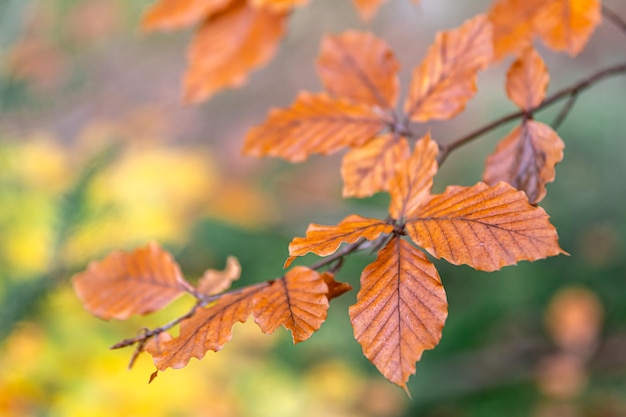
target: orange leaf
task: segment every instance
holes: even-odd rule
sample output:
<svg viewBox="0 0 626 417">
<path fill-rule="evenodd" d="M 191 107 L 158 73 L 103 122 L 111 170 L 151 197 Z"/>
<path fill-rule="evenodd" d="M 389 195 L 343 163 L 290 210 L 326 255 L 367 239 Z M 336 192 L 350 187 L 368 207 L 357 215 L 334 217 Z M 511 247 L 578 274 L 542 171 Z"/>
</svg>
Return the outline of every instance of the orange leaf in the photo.
<svg viewBox="0 0 626 417">
<path fill-rule="evenodd" d="M 389 46 L 383 41 L 368 33 L 351 31 L 335 36 L 327 36 L 323 39 L 320 53 L 317 63 L 317 69 L 327 91 L 334 95 L 351 99 L 357 102 L 379 106 L 383 108 L 394 108 L 397 99 L 399 84 L 397 75 L 399 64 Z"/>
<path fill-rule="evenodd" d="M 255 7 L 261 7 L 273 12 L 288 12 L 294 8 L 294 7 L 303 5 L 309 2 L 308 0 L 250 0 L 250 4 Z"/>
<path fill-rule="evenodd" d="M 476 76 L 478 71 L 484 69 L 492 59 L 492 36 L 491 24 L 483 14 L 467 21 L 458 29 L 438 33 L 434 44 L 430 47 L 424 60 L 413 72 L 412 81 L 405 107 L 406 113 L 415 121 L 422 122 L 432 119 L 449 119 L 463 110 L 466 104 L 473 96 L 476 90 Z"/>
<path fill-rule="evenodd" d="M 494 185 L 501 181 L 506 181 L 514 187 L 525 192 L 530 202 L 535 205 L 546 196 L 546 183 L 552 182 L 555 177 L 555 165 L 561 161 L 563 157 L 564 143 L 558 135 L 551 127 L 539 122 L 528 120 L 516 128 L 498 144 L 495 152 L 488 157 L 483 178 L 487 184 Z"/>
<path fill-rule="evenodd" d="M 92 314 L 103 319 L 109 319 L 113 318 L 123 320 L 128 318 L 134 314 L 147 314 L 161 309 L 182 294 L 189 285 L 184 279 L 178 266 L 169 253 L 163 250 L 154 242 L 149 245 L 129 253 L 118 251 L 113 252 L 100 262 L 92 262 L 85 271 L 77 274 L 72 278 L 74 289 L 86 309 Z"/>
<path fill-rule="evenodd" d="M 552 0 L 544 2 L 547 4 L 540 11 L 535 20 L 535 28 L 536 32 L 548 47 L 558 51 L 566 51 L 572 56 L 576 55 L 584 48 L 596 26 L 601 23 L 601 5 L 600 0 Z"/>
<path fill-rule="evenodd" d="M 141 27 L 145 30 L 171 30 L 180 29 L 191 25 L 201 21 L 210 16 L 226 8 L 234 0 L 160 0 L 149 7 L 146 11 L 142 19 Z"/>
<path fill-rule="evenodd" d="M 282 278 L 274 281 L 256 296 L 253 311 L 255 321 L 264 333 L 273 333 L 278 327 L 282 325 L 291 331 L 294 343 L 299 343 L 309 338 L 313 333 L 319 329 L 326 318 L 329 305 L 327 295 L 329 289 L 324 279 L 319 273 L 306 267 L 299 266 L 292 269 Z"/>
<path fill-rule="evenodd" d="M 389 233 L 393 231 L 393 226 L 386 223 L 380 220 L 364 218 L 357 215 L 350 215 L 343 220 L 336 226 L 325 226 L 314 224 L 309 225 L 306 233 L 306 237 L 302 238 L 298 237 L 294 238 L 289 245 L 290 256 L 285 263 L 285 268 L 298 256 L 302 256 L 309 252 L 312 252 L 319 256 L 326 256 L 335 252 L 342 243 L 354 243 L 362 238 L 369 240 L 374 240 L 384 233 Z"/>
<path fill-rule="evenodd" d="M 190 46 L 189 55 L 189 66 L 185 76 L 184 97 L 187 102 L 198 102 L 207 98 L 217 91 L 227 87 L 237 87 L 243 85 L 249 72 L 267 62 L 274 54 L 285 31 L 286 15 L 274 13 L 261 9 L 254 8 L 241 1 L 236 1 L 227 9 L 207 19 L 197 31 Z"/>
<path fill-rule="evenodd" d="M 380 6 L 389 0 L 353 0 L 354 5 L 357 9 L 360 16 L 363 20 L 370 20 L 376 13 Z"/>
<path fill-rule="evenodd" d="M 215 304 L 205 308 L 199 307 L 191 318 L 182 321 L 180 328 L 180 333 L 178 337 L 160 342 L 158 348 L 150 351 L 157 369 L 162 371 L 168 368 L 178 369 L 185 367 L 192 357 L 202 359 L 208 350 L 219 351 L 232 337 L 232 326 L 237 322 L 245 322 L 252 312 L 254 296 L 264 289 L 268 284 L 262 283 L 257 285 L 245 288 L 237 292 L 229 293 L 222 295 Z"/>
<path fill-rule="evenodd" d="M 323 93 L 314 94 L 304 92 L 299 94 L 294 104 L 289 109 L 273 109 L 265 123 L 249 131 L 244 146 L 244 153 L 256 156 L 272 156 L 281 157 L 292 162 L 304 161 L 312 153 L 330 154 L 345 146 L 360 146 L 372 138 L 386 125 L 372 108 L 340 98 L 332 98 Z"/>
<path fill-rule="evenodd" d="M 545 64 L 540 55 L 533 49 L 529 47 L 524 50 L 508 71 L 506 88 L 509 98 L 519 107 L 524 110 L 529 111 L 540 105 L 544 99 L 550 78 Z"/>
<path fill-rule="evenodd" d="M 410 149 L 406 139 L 392 134 L 386 134 L 368 142 L 364 146 L 352 149 L 344 156 L 341 169 L 341 173 L 344 181 L 343 197 L 366 197 L 380 191 L 387 191 L 391 180 L 396 174 L 398 165 L 410 156 Z"/>
<path fill-rule="evenodd" d="M 466 264 L 478 270 L 491 271 L 525 260 L 532 261 L 564 253 L 558 244 L 556 229 L 550 224 L 548 216 L 542 208 L 530 205 L 524 192 L 516 190 L 503 181 L 492 187 L 480 182 L 472 187 L 451 186 L 447 188 L 443 194 L 435 195 L 415 213 L 415 217 L 407 221 L 406 230 L 413 241 L 425 249 L 436 258 L 444 258 L 454 264 Z"/>
<path fill-rule="evenodd" d="M 342 282 L 338 282 L 334 280 L 334 274 L 329 272 L 325 272 L 321 274 L 322 278 L 326 283 L 328 287 L 328 291 L 326 295 L 329 301 L 340 296 L 345 293 L 352 290 L 352 286 L 348 283 Z"/>
<path fill-rule="evenodd" d="M 445 292 L 436 269 L 423 253 L 404 240 L 396 237 L 379 252 L 376 260 L 365 268 L 361 276 L 361 288 L 357 296 L 357 303 L 350 307 L 350 315 L 356 339 L 361 345 L 365 355 L 388 380 L 406 389 L 406 382 L 411 374 L 415 373 L 415 364 L 421 357 L 424 350 L 431 349 L 439 343 L 447 314 L 447 304 Z"/>
<path fill-rule="evenodd" d="M 489 12 L 489 19 L 493 25 L 493 34 L 494 60 L 499 60 L 508 54 L 520 51 L 532 41 L 534 30 L 534 24 L 537 14 L 546 3 L 546 0 L 499 0 L 492 7 Z"/>
<path fill-rule="evenodd" d="M 227 263 L 225 268 L 223 271 L 219 271 L 212 269 L 205 271 L 202 277 L 198 282 L 197 287 L 197 291 L 206 295 L 211 295 L 221 293 L 230 287 L 233 281 L 239 279 L 241 272 L 241 266 L 236 257 L 230 256 L 227 259 Z"/>
<path fill-rule="evenodd" d="M 411 215 L 428 197 L 432 188 L 433 178 L 436 173 L 438 168 L 436 159 L 438 152 L 438 146 L 431 138 L 430 133 L 428 133 L 416 143 L 415 149 L 411 157 L 398 167 L 397 174 L 390 185 L 389 191 L 391 196 L 391 200 L 389 211 L 392 217 L 398 220 Z"/>
</svg>

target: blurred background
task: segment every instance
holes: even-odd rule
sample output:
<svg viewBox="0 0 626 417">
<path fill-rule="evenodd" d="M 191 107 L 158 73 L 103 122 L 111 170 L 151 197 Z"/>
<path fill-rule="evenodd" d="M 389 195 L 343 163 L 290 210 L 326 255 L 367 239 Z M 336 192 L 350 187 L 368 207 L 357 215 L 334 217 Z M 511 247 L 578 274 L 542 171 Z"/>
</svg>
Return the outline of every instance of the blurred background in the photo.
<svg viewBox="0 0 626 417">
<path fill-rule="evenodd" d="M 385 380 L 365 358 L 352 335 L 347 309 L 356 298 L 356 290 L 333 301 L 326 324 L 310 340 L 294 347 L 286 330 L 265 336 L 251 323 L 235 325 L 232 343 L 181 370 L 169 370 L 147 385 L 153 366 L 148 356 L 141 357 L 132 371 L 125 369 L 132 351 L 109 351 L 109 346 L 145 327 L 156 327 L 185 312 L 192 301 L 182 299 L 156 315 L 119 322 L 103 322 L 87 314 L 71 289 L 70 277 L 113 249 L 131 249 L 155 239 L 172 252 L 190 281 L 209 268 L 222 268 L 228 255 L 238 256 L 244 269 L 239 286 L 280 276 L 290 238 L 303 235 L 308 223 L 333 223 L 350 213 L 385 217 L 388 198 L 381 194 L 365 200 L 341 199 L 340 157 L 314 157 L 300 165 L 241 157 L 240 150 L 246 130 L 263 120 L 269 108 L 289 105 L 299 90 L 320 91 L 313 64 L 322 34 L 354 28 L 371 30 L 391 44 L 402 64 L 402 84 L 407 86 L 411 69 L 419 63 L 438 30 L 450 29 L 489 7 L 491 1 L 422 0 L 418 6 L 403 0 L 391 0 L 370 24 L 361 22 L 348 0 L 316 0 L 293 13 L 289 33 L 271 64 L 253 74 L 245 87 L 220 93 L 207 103 L 191 106 L 181 105 L 179 87 L 190 32 L 145 35 L 136 29 L 147 0 L 0 0 L 0 416 L 430 416 L 434 417 L 569 416 L 609 417 L 626 416 L 626 193 L 623 182 L 626 177 L 626 77 L 612 77 L 583 93 L 559 133 L 566 143 L 565 156 L 542 204 L 558 229 L 562 248 L 571 254 L 487 274 L 435 260 L 449 297 L 449 316 L 440 346 L 424 355 L 408 385 L 413 399 Z M 626 60 L 626 35 L 606 21 L 596 31 L 586 49 L 576 59 L 539 48 L 552 74 L 550 94 L 604 67 Z M 480 75 L 479 92 L 462 115 L 450 122 L 428 124 L 435 140 L 449 142 L 515 109 L 503 89 L 509 59 Z M 452 153 L 436 178 L 436 191 L 450 184 L 470 185 L 480 180 L 485 159 L 513 122 Z M 364 254 L 351 257 L 337 278 L 357 286 L 361 270 L 374 257 Z M 551 123 L 563 103 L 537 114 L 537 119 Z M 606 5 L 626 19 L 626 2 L 606 0 Z"/>
</svg>

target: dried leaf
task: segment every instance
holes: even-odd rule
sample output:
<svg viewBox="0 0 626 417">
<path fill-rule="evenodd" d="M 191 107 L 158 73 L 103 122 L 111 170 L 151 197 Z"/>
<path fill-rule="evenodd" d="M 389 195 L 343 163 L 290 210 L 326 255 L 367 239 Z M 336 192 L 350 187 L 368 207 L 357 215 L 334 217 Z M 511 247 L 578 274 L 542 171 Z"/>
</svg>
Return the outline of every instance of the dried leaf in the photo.
<svg viewBox="0 0 626 417">
<path fill-rule="evenodd" d="M 466 104 L 473 96 L 476 90 L 476 76 L 478 71 L 484 69 L 492 59 L 492 34 L 491 25 L 485 15 L 479 15 L 467 21 L 458 29 L 438 33 L 434 44 L 430 47 L 424 60 L 413 72 L 412 81 L 405 106 L 405 110 L 412 120 L 419 122 L 424 122 L 431 119 L 447 119 L 451 118 L 463 110 Z"/>
<path fill-rule="evenodd" d="M 255 156 L 270 156 L 281 157 L 292 162 L 304 161 L 312 153 L 330 154 L 346 146 L 359 146 L 371 139 L 386 125 L 372 108 L 340 98 L 331 98 L 326 93 L 313 94 L 304 92 L 299 94 L 294 104 L 289 109 L 274 109 L 263 124 L 249 131 L 244 146 L 244 153 Z"/>
<path fill-rule="evenodd" d="M 250 71 L 266 63 L 275 53 L 279 42 L 285 32 L 286 15 L 274 13 L 261 9 L 254 8 L 241 1 L 235 1 L 229 8 L 207 19 L 197 31 L 190 46 L 189 55 L 189 66 L 185 76 L 184 99 L 188 102 L 198 102 L 207 98 L 219 90 L 229 87 L 237 87 L 243 85 Z"/>
<path fill-rule="evenodd" d="M 345 293 L 352 290 L 352 286 L 348 283 L 335 281 L 334 278 L 334 274 L 329 272 L 325 272 L 321 274 L 322 278 L 328 287 L 328 291 L 326 295 L 329 301 L 340 296 Z"/>
<path fill-rule="evenodd" d="M 526 196 L 522 191 L 517 191 L 505 182 L 501 182 L 491 188 L 482 182 L 470 187 L 450 186 L 442 194 L 434 196 L 415 213 L 415 217 L 407 221 L 406 230 L 413 241 L 425 249 L 436 258 L 444 258 L 454 264 L 466 264 L 478 270 L 493 271 L 522 260 L 532 261 L 565 253 L 559 246 L 556 230 L 550 223 L 548 216 L 542 208 L 530 205 Z"/>
<path fill-rule="evenodd" d="M 189 285 L 184 279 L 177 264 L 168 252 L 164 251 L 155 243 L 150 243 L 147 247 L 137 249 L 129 253 L 118 251 L 113 252 L 100 262 L 92 262 L 85 271 L 75 275 L 72 280 L 75 291 L 86 309 L 92 314 L 103 319 L 109 319 L 113 318 L 123 320 L 135 314 L 147 314 L 161 309 L 182 294 Z"/>
<path fill-rule="evenodd" d="M 191 318 L 185 320 L 181 323 L 179 336 L 167 341 L 161 342 L 157 352 L 151 352 L 156 368 L 162 371 L 168 368 L 180 369 L 186 366 L 191 358 L 202 359 L 208 350 L 217 351 L 221 350 L 226 342 L 230 341 L 232 334 L 232 326 L 237 322 L 245 322 L 252 312 L 254 297 L 269 284 L 262 283 L 257 285 L 245 288 L 238 292 L 228 293 L 221 296 L 215 304 L 205 308 L 199 307 Z"/>
<path fill-rule="evenodd" d="M 366 21 L 371 19 L 376 13 L 381 5 L 387 2 L 389 0 L 353 0 L 353 3 L 357 10 L 361 18 Z"/>
<path fill-rule="evenodd" d="M 584 48 L 595 28 L 601 21 L 601 0 L 547 0 L 535 20 L 535 31 L 547 46 L 557 51 L 566 51 L 572 56 L 576 55 Z"/>
<path fill-rule="evenodd" d="M 306 267 L 299 266 L 292 269 L 282 278 L 274 281 L 256 296 L 253 311 L 255 321 L 264 333 L 273 333 L 278 327 L 282 325 L 291 331 L 294 343 L 299 343 L 309 338 L 313 333 L 319 329 L 326 318 L 329 305 L 327 295 L 329 289 L 324 279 L 319 273 Z"/>
<path fill-rule="evenodd" d="M 406 389 L 406 382 L 411 374 L 415 373 L 415 362 L 420 359 L 424 350 L 431 349 L 439 343 L 447 314 L 447 304 L 445 292 L 436 269 L 423 253 L 402 239 L 395 237 L 380 251 L 376 260 L 365 268 L 361 276 L 361 288 L 357 296 L 357 303 L 350 307 L 350 315 L 356 339 L 362 346 L 364 354 L 388 380 Z"/>
<path fill-rule="evenodd" d="M 197 287 L 197 292 L 207 295 L 212 295 L 220 293 L 228 289 L 235 280 L 239 279 L 241 272 L 241 266 L 236 257 L 228 256 L 225 269 L 222 271 L 211 269 L 206 270 L 201 278 L 198 282 Z"/>
<path fill-rule="evenodd" d="M 525 192 L 530 202 L 535 205 L 546 196 L 546 184 L 553 181 L 555 177 L 555 165 L 561 161 L 563 157 L 564 143 L 558 135 L 551 127 L 537 121 L 529 120 L 516 128 L 499 143 L 494 153 L 487 158 L 483 179 L 487 184 L 494 185 L 501 181 L 506 181 L 514 187 Z"/>
<path fill-rule="evenodd" d="M 342 220 L 337 226 L 326 226 L 315 224 L 310 224 L 304 238 L 298 237 L 294 238 L 289 245 L 289 250 L 290 256 L 285 263 L 285 268 L 298 256 L 302 256 L 307 253 L 312 252 L 319 256 L 326 256 L 335 252 L 342 243 L 354 243 L 360 239 L 374 240 L 384 233 L 389 233 L 393 231 L 393 226 L 380 220 L 364 218 L 357 215 L 351 215 Z"/>
<path fill-rule="evenodd" d="M 410 149 L 406 139 L 392 134 L 385 134 L 367 143 L 363 146 L 350 150 L 343 158 L 341 172 L 344 182 L 343 197 L 366 197 L 380 191 L 388 190 L 391 180 L 396 174 L 399 164 L 410 157 Z"/>
<path fill-rule="evenodd" d="M 509 98 L 519 107 L 524 110 L 530 111 L 541 104 L 545 97 L 550 77 L 546 66 L 540 55 L 533 48 L 526 48 L 512 65 L 507 74 L 507 82 L 506 87 Z"/>
<path fill-rule="evenodd" d="M 493 27 L 494 60 L 500 60 L 509 53 L 514 53 L 523 49 L 531 42 L 533 37 L 535 20 L 538 13 L 546 3 L 546 0 L 499 0 L 493 5 L 488 14 Z"/>
<path fill-rule="evenodd" d="M 305 5 L 310 0 L 249 0 L 251 5 L 255 7 L 260 7 L 276 13 L 287 12 L 291 11 L 294 7 L 299 6 Z"/>
<path fill-rule="evenodd" d="M 321 79 L 327 91 L 336 96 L 348 98 L 360 103 L 364 103 L 385 108 L 394 108 L 397 99 L 399 84 L 397 73 L 399 69 L 399 64 L 389 46 L 382 40 L 368 33 L 349 31 L 340 35 L 332 36 L 328 35 L 323 39 L 320 53 L 317 63 L 317 68 Z"/>
<path fill-rule="evenodd" d="M 142 29 L 147 30 L 172 30 L 184 28 L 193 24 L 197 23 L 226 8 L 234 0 L 160 0 L 149 7 L 144 14 L 141 25 Z"/>
<path fill-rule="evenodd" d="M 433 178 L 438 169 L 436 158 L 438 154 L 438 145 L 431 138 L 430 133 L 428 133 L 416 143 L 415 149 L 411 157 L 405 161 L 398 169 L 397 174 L 394 178 L 389 190 L 391 197 L 391 201 L 389 211 L 392 217 L 398 220 L 411 215 L 427 198 L 430 194 L 433 182 Z"/>
</svg>

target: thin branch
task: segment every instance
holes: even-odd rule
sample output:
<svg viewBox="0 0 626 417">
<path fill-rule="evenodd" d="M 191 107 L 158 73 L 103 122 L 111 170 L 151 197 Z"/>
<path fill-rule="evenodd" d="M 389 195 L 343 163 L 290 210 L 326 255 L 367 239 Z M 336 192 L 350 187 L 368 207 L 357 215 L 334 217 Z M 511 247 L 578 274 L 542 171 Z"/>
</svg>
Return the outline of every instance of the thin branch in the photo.
<svg viewBox="0 0 626 417">
<path fill-rule="evenodd" d="M 526 116 L 549 106 L 569 96 L 576 95 L 600 81 L 611 76 L 626 73 L 626 63 L 621 63 L 601 70 L 576 83 L 557 92 L 545 99 L 541 104 L 527 112 L 522 110 L 504 116 L 456 140 L 441 146 L 441 152 L 438 158 L 439 165 L 443 164 L 449 153 L 461 146 L 509 122 Z"/>
<path fill-rule="evenodd" d="M 625 34 L 626 34 L 626 21 L 623 20 L 618 14 L 614 12 L 605 5 L 603 3 L 602 8 L 602 13 L 604 17 L 610 21 L 615 25 Z"/>
<path fill-rule="evenodd" d="M 566 103 L 552 123 L 552 129 L 557 130 L 569 114 L 575 103 L 578 96 L 578 92 L 571 94 L 568 99 Z"/>
</svg>

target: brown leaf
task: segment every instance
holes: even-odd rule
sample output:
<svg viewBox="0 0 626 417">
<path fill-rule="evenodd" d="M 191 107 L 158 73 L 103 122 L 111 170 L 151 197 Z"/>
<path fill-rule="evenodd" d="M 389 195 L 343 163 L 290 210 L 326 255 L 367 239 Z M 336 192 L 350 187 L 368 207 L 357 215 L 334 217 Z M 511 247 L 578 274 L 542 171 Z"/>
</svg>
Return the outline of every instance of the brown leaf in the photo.
<svg viewBox="0 0 626 417">
<path fill-rule="evenodd" d="M 261 7 L 273 12 L 287 12 L 291 11 L 294 7 L 299 6 L 306 4 L 310 0 L 250 0 L 250 4 L 255 7 Z"/>
<path fill-rule="evenodd" d="M 347 217 L 335 226 L 326 226 L 315 224 L 310 224 L 304 238 L 298 237 L 294 238 L 289 245 L 289 250 L 290 256 L 285 263 L 285 268 L 298 256 L 302 256 L 309 252 L 312 252 L 319 256 L 326 256 L 335 252 L 342 243 L 354 243 L 360 239 L 375 240 L 383 233 L 389 233 L 393 231 L 393 226 L 388 224 L 381 220 L 364 218 L 354 214 Z"/>
<path fill-rule="evenodd" d="M 476 80 L 477 72 L 485 68 L 492 59 L 492 34 L 491 25 L 485 15 L 479 15 L 467 21 L 458 29 L 438 33 L 434 44 L 430 47 L 424 60 L 413 72 L 412 81 L 405 105 L 405 111 L 414 121 L 423 122 L 432 119 L 447 119 L 451 118 L 463 110 L 466 104 L 473 96 L 476 90 Z"/>
<path fill-rule="evenodd" d="M 208 18 L 196 32 L 189 49 L 189 64 L 184 83 L 184 99 L 188 102 L 198 102 L 207 98 L 219 90 L 229 87 L 237 87 L 243 85 L 250 71 L 263 65 L 274 55 L 280 40 L 285 32 L 286 22 L 286 15 L 255 8 L 242 1 L 235 1 L 225 10 Z"/>
<path fill-rule="evenodd" d="M 334 274 L 329 272 L 325 272 L 321 274 L 322 278 L 328 287 L 328 291 L 326 295 L 329 301 L 340 296 L 345 293 L 352 290 L 352 286 L 348 283 L 335 281 L 334 278 Z"/>
<path fill-rule="evenodd" d="M 221 271 L 210 269 L 206 270 L 201 278 L 198 282 L 197 287 L 197 292 L 207 295 L 212 295 L 220 293 L 228 289 L 235 280 L 239 279 L 241 272 L 241 266 L 236 257 L 228 256 L 225 270 Z"/>
<path fill-rule="evenodd" d="M 299 266 L 292 269 L 282 278 L 274 281 L 255 296 L 255 302 L 253 308 L 253 312 L 256 322 L 264 333 L 273 333 L 278 327 L 282 325 L 291 331 L 294 343 L 299 343 L 309 338 L 313 333 L 319 329 L 326 318 L 329 302 L 327 296 L 329 289 L 324 279 L 319 273 L 306 267 Z"/>
<path fill-rule="evenodd" d="M 346 99 L 332 98 L 325 93 L 313 94 L 304 92 L 299 94 L 294 104 L 289 109 L 274 109 L 263 124 L 249 131 L 244 146 L 244 153 L 255 156 L 271 156 L 280 157 L 293 162 L 301 162 L 314 153 L 330 154 L 346 146 L 359 146 L 371 139 L 386 125 L 373 109 L 368 106 L 354 103 Z"/>
<path fill-rule="evenodd" d="M 214 14 L 226 8 L 234 0 L 160 0 L 149 7 L 144 14 L 141 24 L 142 29 L 147 30 L 171 30 L 180 29 L 191 25 L 201 21 Z"/>
<path fill-rule="evenodd" d="M 576 55 L 584 48 L 595 28 L 601 21 L 601 0 L 548 0 L 540 11 L 535 20 L 535 31 L 547 46 L 558 51 L 566 51 L 572 56 Z"/>
<path fill-rule="evenodd" d="M 236 292 L 228 293 L 220 297 L 216 303 L 205 308 L 199 307 L 191 318 L 182 321 L 179 336 L 159 343 L 159 350 L 151 353 L 156 367 L 162 371 L 168 368 L 180 369 L 187 365 L 191 358 L 202 359 L 208 350 L 219 351 L 232 337 L 232 326 L 237 322 L 245 322 L 252 312 L 253 298 L 269 284 L 263 283 L 248 287 Z"/>
<path fill-rule="evenodd" d="M 494 153 L 488 157 L 483 178 L 487 184 L 494 185 L 501 181 L 506 181 L 514 187 L 525 192 L 530 202 L 535 205 L 546 196 L 546 184 L 553 181 L 555 177 L 555 165 L 561 161 L 563 157 L 564 143 L 555 131 L 550 127 L 542 123 L 532 120 L 527 120 L 522 125 L 517 127 L 499 143 Z"/>
<path fill-rule="evenodd" d="M 113 252 L 100 262 L 92 262 L 85 271 L 75 275 L 72 280 L 74 289 L 86 309 L 92 314 L 103 319 L 109 319 L 113 318 L 123 320 L 135 314 L 147 314 L 161 309 L 182 294 L 189 285 L 184 279 L 177 264 L 168 252 L 164 251 L 155 243 L 151 243 L 147 246 L 128 253 L 119 251 Z"/>
<path fill-rule="evenodd" d="M 447 314 L 447 304 L 445 292 L 436 269 L 423 253 L 402 239 L 395 237 L 380 251 L 376 260 L 365 268 L 361 276 L 361 288 L 357 296 L 357 303 L 350 307 L 350 315 L 356 339 L 362 346 L 364 354 L 388 380 L 406 389 L 406 382 L 411 374 L 415 373 L 415 362 L 420 359 L 424 350 L 431 349 L 439 343 Z"/>
<path fill-rule="evenodd" d="M 323 83 L 327 91 L 336 96 L 348 98 L 356 102 L 387 108 L 394 108 L 397 99 L 399 84 L 397 74 L 400 65 L 389 46 L 382 40 L 368 33 L 351 31 L 335 36 L 327 35 L 323 40 L 317 63 L 317 68 Z"/>
<path fill-rule="evenodd" d="M 366 21 L 371 19 L 375 15 L 379 8 L 382 4 L 387 2 L 389 0 L 353 0 L 353 3 L 357 10 L 361 18 Z"/>
<path fill-rule="evenodd" d="M 344 156 L 341 168 L 341 172 L 344 182 L 343 197 L 365 197 L 370 196 L 377 192 L 388 190 L 391 180 L 396 174 L 399 164 L 410 157 L 410 149 L 406 139 L 392 134 L 386 134 L 368 142 L 363 146 L 352 149 Z"/>
<path fill-rule="evenodd" d="M 493 34 L 494 60 L 500 60 L 509 53 L 513 53 L 520 51 L 532 41 L 534 30 L 534 24 L 537 14 L 546 3 L 546 0 L 499 0 L 493 5 L 488 14 L 489 18 L 493 25 Z"/>
<path fill-rule="evenodd" d="M 454 264 L 466 264 L 478 270 L 491 271 L 497 270 L 504 266 L 516 264 L 520 260 L 532 261 L 565 253 L 559 246 L 556 230 L 549 222 L 549 217 L 542 208 L 530 205 L 524 192 L 516 190 L 505 182 L 501 182 L 492 187 L 481 182 L 471 187 L 452 186 L 447 188 L 443 194 L 435 195 L 416 212 L 413 218 L 407 221 L 406 230 L 413 241 L 437 258 L 444 258 Z"/>
<path fill-rule="evenodd" d="M 411 157 L 403 162 L 398 168 L 396 177 L 394 177 L 389 190 L 391 197 L 391 201 L 389 211 L 392 217 L 398 220 L 411 215 L 427 198 L 430 194 L 433 182 L 433 178 L 437 171 L 438 167 L 436 159 L 438 152 L 438 145 L 431 138 L 430 133 L 428 133 L 416 143 L 415 149 Z"/>
<path fill-rule="evenodd" d="M 519 107 L 524 110 L 529 111 L 538 106 L 544 100 L 550 77 L 546 66 L 540 55 L 533 49 L 529 47 L 524 50 L 510 68 L 507 75 L 507 82 L 506 87 L 509 98 Z"/>
</svg>

